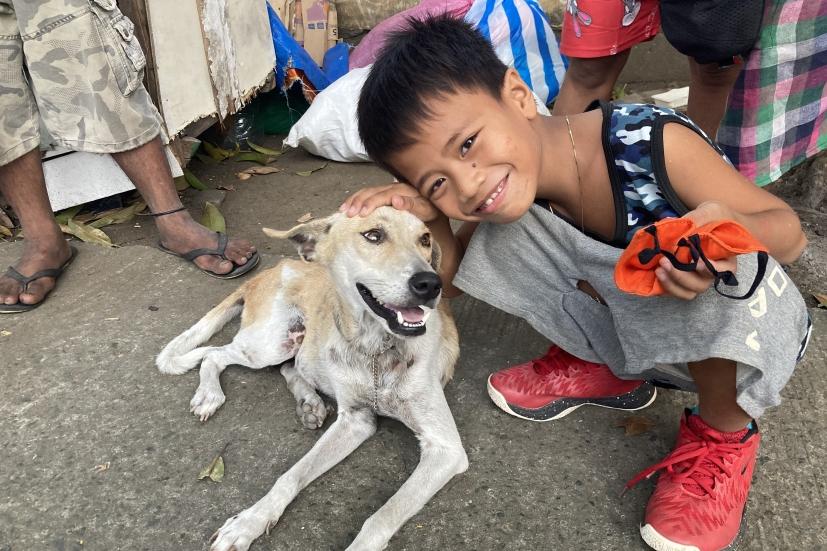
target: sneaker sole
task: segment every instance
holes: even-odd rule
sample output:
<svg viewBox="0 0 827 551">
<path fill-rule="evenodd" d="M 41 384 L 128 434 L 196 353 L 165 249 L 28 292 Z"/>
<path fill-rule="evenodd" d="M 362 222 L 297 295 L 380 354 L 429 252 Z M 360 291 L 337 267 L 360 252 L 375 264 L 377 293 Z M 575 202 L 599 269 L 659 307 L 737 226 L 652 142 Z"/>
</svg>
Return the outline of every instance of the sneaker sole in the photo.
<svg viewBox="0 0 827 551">
<path fill-rule="evenodd" d="M 670 540 L 661 535 L 656 529 L 649 524 L 640 525 L 640 533 L 642 538 L 647 545 L 656 551 L 699 551 L 699 548 L 695 546 L 677 543 Z M 725 547 L 721 551 L 733 550 L 736 549 L 736 543 L 741 535 L 745 532 L 747 507 L 744 508 L 738 533 L 734 539 Z"/>
<path fill-rule="evenodd" d="M 581 399 L 567 398 L 557 400 L 548 405 L 541 408 L 533 409 L 522 408 L 508 403 L 505 398 L 491 383 L 491 374 L 487 383 L 488 393 L 493 402 L 501 409 L 507 413 L 519 418 L 531 421 L 542 422 L 560 419 L 584 405 L 592 405 L 612 409 L 627 411 L 635 411 L 646 408 L 655 401 L 657 394 L 656 388 L 650 382 L 645 382 L 638 388 L 628 393 L 619 396 L 594 399 L 585 398 Z"/>
</svg>

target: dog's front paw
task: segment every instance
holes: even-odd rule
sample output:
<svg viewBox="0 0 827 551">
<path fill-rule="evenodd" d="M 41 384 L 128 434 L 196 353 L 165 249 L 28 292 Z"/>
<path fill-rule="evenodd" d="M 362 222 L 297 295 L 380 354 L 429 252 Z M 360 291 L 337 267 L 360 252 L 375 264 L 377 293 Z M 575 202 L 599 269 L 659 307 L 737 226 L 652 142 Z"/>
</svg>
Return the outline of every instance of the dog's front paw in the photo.
<svg viewBox="0 0 827 551">
<path fill-rule="evenodd" d="M 328 412 L 327 408 L 321 397 L 317 394 L 313 393 L 308 395 L 301 399 L 297 405 L 297 414 L 304 427 L 308 429 L 319 429 L 323 424 Z"/>
<path fill-rule="evenodd" d="M 200 385 L 190 403 L 190 411 L 197 416 L 202 422 L 207 420 L 225 401 L 225 396 L 223 392 L 220 388 L 216 389 L 201 387 Z"/>
<path fill-rule="evenodd" d="M 246 551 L 254 540 L 264 533 L 266 526 L 261 526 L 260 521 L 245 511 L 226 520 L 224 524 L 212 537 L 210 541 L 211 542 L 210 551 Z"/>
</svg>

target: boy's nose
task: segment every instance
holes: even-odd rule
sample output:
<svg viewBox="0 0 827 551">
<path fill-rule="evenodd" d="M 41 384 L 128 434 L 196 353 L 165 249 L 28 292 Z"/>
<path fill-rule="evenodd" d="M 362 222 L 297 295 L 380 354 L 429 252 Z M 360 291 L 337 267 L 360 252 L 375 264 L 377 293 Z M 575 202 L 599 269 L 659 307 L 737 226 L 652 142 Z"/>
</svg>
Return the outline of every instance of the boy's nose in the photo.
<svg viewBox="0 0 827 551">
<path fill-rule="evenodd" d="M 457 179 L 457 185 L 459 194 L 464 198 L 471 199 L 475 197 L 479 189 L 485 182 L 485 172 L 473 166 L 469 166 L 463 175 L 464 177 Z"/>
</svg>

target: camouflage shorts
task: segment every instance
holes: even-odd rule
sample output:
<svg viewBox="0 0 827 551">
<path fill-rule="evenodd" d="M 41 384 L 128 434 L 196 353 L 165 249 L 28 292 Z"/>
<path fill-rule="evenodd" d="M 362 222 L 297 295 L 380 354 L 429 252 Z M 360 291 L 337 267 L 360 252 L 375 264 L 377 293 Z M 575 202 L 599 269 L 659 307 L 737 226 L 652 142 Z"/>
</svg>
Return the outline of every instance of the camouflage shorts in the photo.
<svg viewBox="0 0 827 551">
<path fill-rule="evenodd" d="M 141 82 L 145 58 L 133 31 L 133 24 L 118 10 L 115 0 L 0 0 L 0 167 L 37 147 L 41 142 L 89 152 L 110 153 L 132 149 L 149 141 L 160 133 L 160 118 Z M 41 136 L 41 127 L 49 134 Z"/>
</svg>

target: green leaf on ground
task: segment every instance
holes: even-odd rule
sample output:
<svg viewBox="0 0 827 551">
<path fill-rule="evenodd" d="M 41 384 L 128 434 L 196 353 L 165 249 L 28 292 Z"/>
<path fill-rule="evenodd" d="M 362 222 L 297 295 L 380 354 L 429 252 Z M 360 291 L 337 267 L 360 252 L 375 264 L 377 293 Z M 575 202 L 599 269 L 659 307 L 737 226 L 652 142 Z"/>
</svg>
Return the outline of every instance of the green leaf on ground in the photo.
<svg viewBox="0 0 827 551">
<path fill-rule="evenodd" d="M 234 159 L 238 162 L 253 162 L 257 163 L 261 165 L 266 165 L 274 159 L 267 155 L 257 152 L 245 152 L 237 155 Z"/>
<path fill-rule="evenodd" d="M 624 427 L 626 436 L 635 436 L 649 431 L 655 424 L 653 421 L 645 417 L 639 416 L 630 416 L 615 423 L 615 427 Z"/>
<path fill-rule="evenodd" d="M 81 210 L 83 205 L 79 205 L 58 212 L 55 217 L 55 221 L 59 224 L 65 225 Z"/>
<path fill-rule="evenodd" d="M 818 303 L 817 307 L 827 309 L 827 293 L 813 293 L 814 299 L 815 297 L 818 302 Z"/>
<path fill-rule="evenodd" d="M 299 176 L 304 176 L 304 177 L 312 175 L 312 174 L 325 168 L 329 163 L 325 162 L 324 164 L 316 168 L 305 171 L 301 171 L 294 173 Z"/>
<path fill-rule="evenodd" d="M 189 185 L 195 189 L 202 191 L 207 189 L 206 185 L 201 182 L 192 172 L 185 168 L 183 170 L 186 181 Z"/>
<path fill-rule="evenodd" d="M 201 224 L 215 232 L 226 233 L 226 224 L 223 216 L 217 206 L 213 203 L 208 201 L 204 203 L 203 215 L 201 220 Z"/>
<path fill-rule="evenodd" d="M 248 146 L 254 151 L 265 155 L 274 156 L 278 156 L 282 154 L 282 152 L 255 144 L 248 139 L 247 142 Z"/>
<path fill-rule="evenodd" d="M 195 157 L 205 164 L 210 165 L 214 165 L 218 164 L 219 161 L 218 161 L 207 155 L 200 153 L 196 153 Z"/>
<path fill-rule="evenodd" d="M 63 224 L 60 225 L 62 231 L 78 238 L 85 242 L 97 244 L 106 247 L 114 247 L 108 235 L 101 230 L 87 225 L 76 222 L 70 218 L 65 225 Z"/>
<path fill-rule="evenodd" d="M 228 158 L 232 157 L 235 153 L 235 152 L 221 148 L 212 144 L 205 141 L 201 143 L 208 156 L 217 161 L 221 161 Z"/>
</svg>

